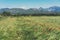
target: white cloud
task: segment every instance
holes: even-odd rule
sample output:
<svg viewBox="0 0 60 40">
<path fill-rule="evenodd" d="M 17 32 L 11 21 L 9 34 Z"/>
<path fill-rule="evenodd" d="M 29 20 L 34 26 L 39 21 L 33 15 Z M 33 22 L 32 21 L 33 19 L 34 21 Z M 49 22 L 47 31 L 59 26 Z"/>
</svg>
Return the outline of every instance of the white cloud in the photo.
<svg viewBox="0 0 60 40">
<path fill-rule="evenodd" d="M 23 6 L 19 8 L 28 9 L 27 7 Z"/>
</svg>

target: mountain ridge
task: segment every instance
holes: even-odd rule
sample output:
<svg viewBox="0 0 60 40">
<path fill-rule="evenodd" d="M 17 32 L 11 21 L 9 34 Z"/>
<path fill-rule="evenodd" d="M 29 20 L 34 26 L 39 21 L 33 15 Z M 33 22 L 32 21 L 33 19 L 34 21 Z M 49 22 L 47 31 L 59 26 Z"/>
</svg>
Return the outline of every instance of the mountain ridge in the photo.
<svg viewBox="0 0 60 40">
<path fill-rule="evenodd" d="M 12 14 L 20 13 L 21 14 L 37 14 L 42 13 L 40 14 L 52 13 L 58 13 L 59 12 L 60 14 L 60 7 L 56 6 L 51 6 L 53 7 L 45 8 L 40 7 L 39 9 L 35 8 L 24 9 L 20 8 L 2 8 L 0 9 L 0 13 L 3 13 L 5 11 L 6 12 L 10 12 Z"/>
</svg>

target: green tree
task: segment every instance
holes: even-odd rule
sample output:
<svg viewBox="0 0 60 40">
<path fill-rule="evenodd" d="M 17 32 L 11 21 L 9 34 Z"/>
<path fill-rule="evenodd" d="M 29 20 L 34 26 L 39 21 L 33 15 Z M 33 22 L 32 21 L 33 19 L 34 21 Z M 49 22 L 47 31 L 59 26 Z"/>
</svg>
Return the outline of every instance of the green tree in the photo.
<svg viewBox="0 0 60 40">
<path fill-rule="evenodd" d="M 4 16 L 11 16 L 11 13 L 9 12 L 4 11 L 2 14 Z"/>
</svg>

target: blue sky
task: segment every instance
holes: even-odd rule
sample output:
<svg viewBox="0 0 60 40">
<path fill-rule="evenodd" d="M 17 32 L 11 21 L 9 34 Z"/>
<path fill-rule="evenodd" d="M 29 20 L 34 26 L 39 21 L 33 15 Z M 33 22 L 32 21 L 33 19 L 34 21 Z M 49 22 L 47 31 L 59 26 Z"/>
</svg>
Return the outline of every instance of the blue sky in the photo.
<svg viewBox="0 0 60 40">
<path fill-rule="evenodd" d="M 46 8 L 52 6 L 60 6 L 60 0 L 0 0 L 0 8 L 37 8 L 42 7 Z"/>
</svg>

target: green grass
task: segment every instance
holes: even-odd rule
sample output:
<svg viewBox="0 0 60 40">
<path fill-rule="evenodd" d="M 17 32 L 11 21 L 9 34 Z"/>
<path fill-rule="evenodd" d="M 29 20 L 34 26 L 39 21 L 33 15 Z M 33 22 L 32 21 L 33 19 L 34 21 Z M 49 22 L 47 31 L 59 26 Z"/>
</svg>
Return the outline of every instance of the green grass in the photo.
<svg viewBox="0 0 60 40">
<path fill-rule="evenodd" d="M 21 16 L 19 17 L 1 17 L 0 20 L 0 40 L 60 40 L 60 16 L 27 16 L 23 17 L 25 16 Z"/>
</svg>

